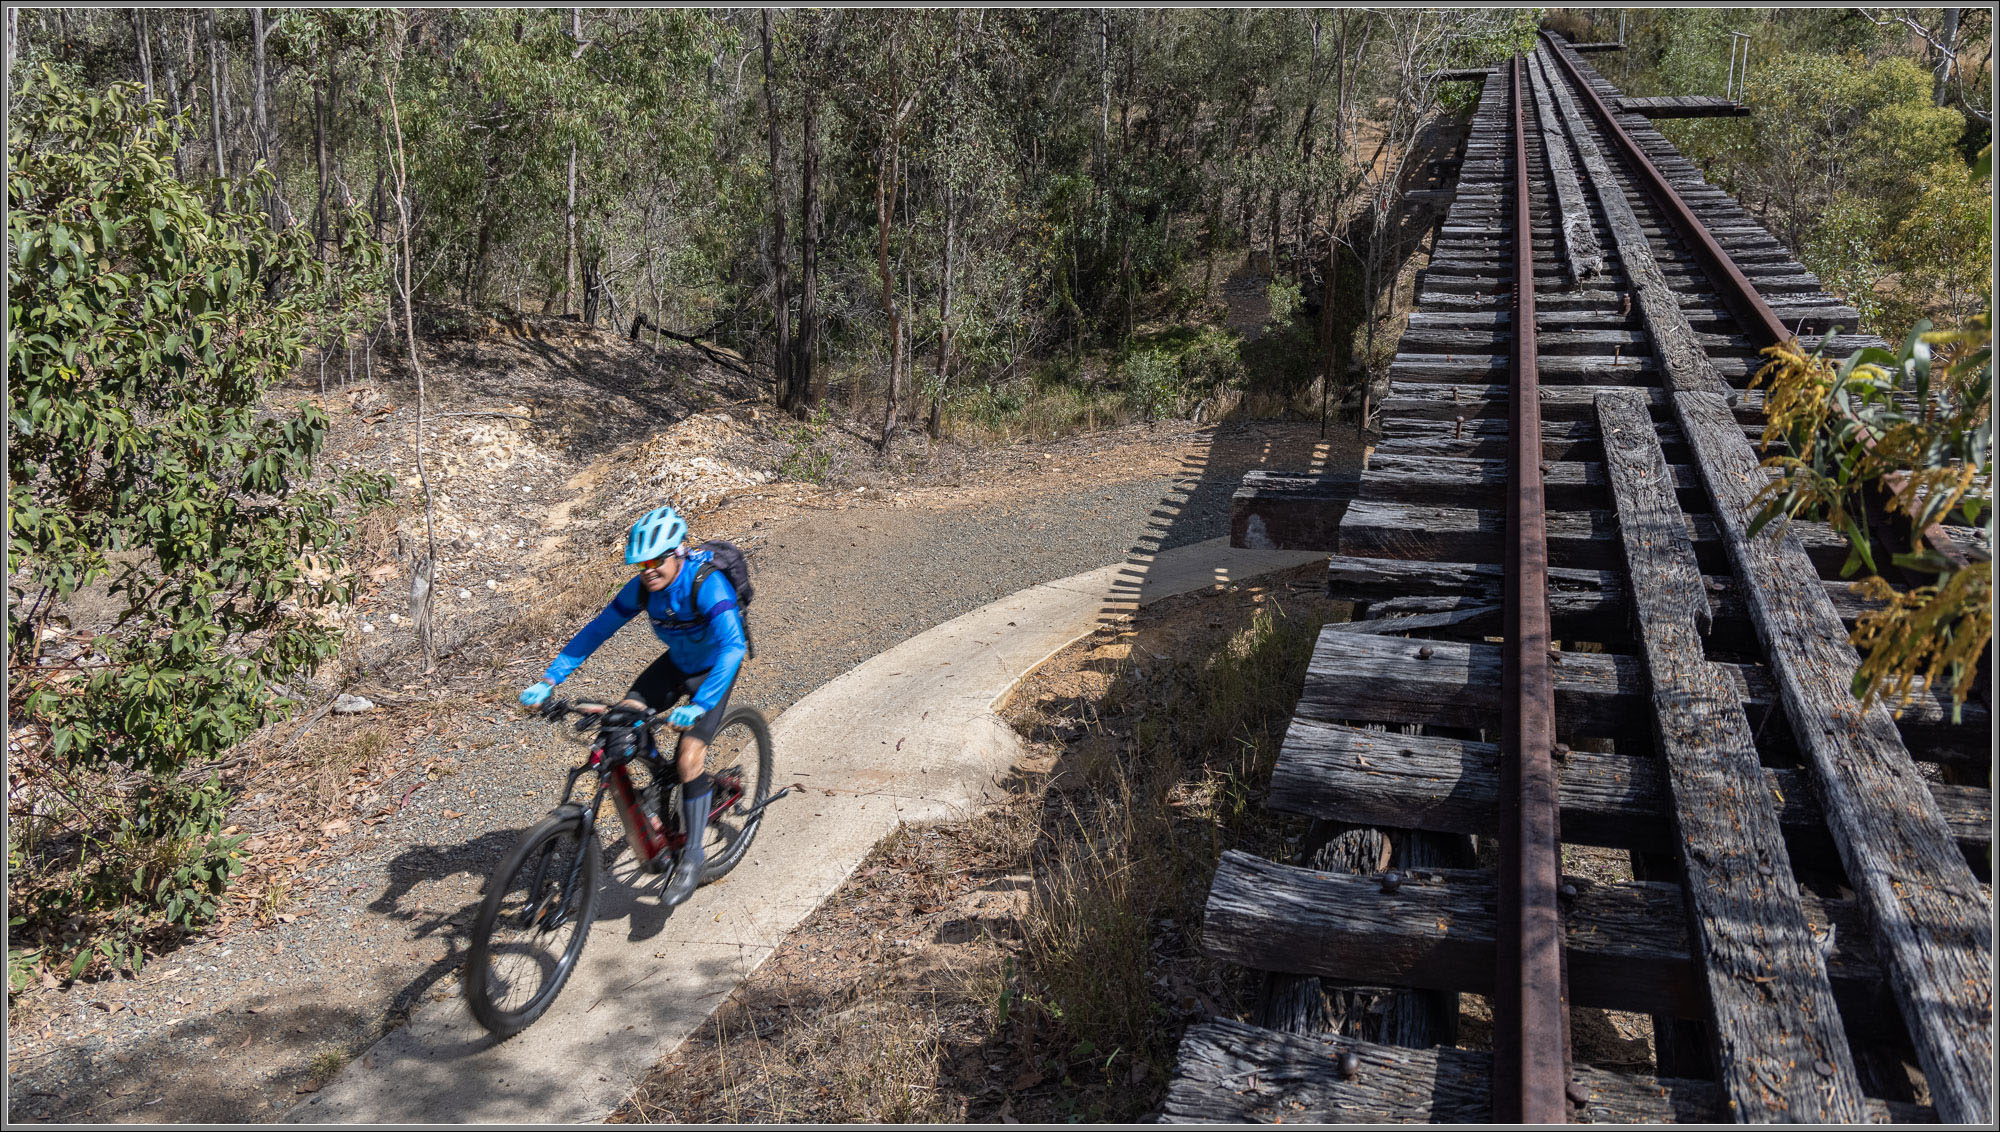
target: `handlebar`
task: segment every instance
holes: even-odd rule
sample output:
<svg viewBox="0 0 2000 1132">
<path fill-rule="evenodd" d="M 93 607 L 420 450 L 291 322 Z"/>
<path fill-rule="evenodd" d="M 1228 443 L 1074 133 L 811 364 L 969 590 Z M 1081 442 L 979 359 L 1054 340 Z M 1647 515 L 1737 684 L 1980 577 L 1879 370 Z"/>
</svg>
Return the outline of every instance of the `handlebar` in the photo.
<svg viewBox="0 0 2000 1132">
<path fill-rule="evenodd" d="M 594 725 L 602 726 L 604 719 L 615 711 L 627 714 L 630 718 L 621 720 L 620 726 L 627 722 L 653 725 L 662 714 L 649 708 L 638 710 L 592 701 L 573 701 L 558 699 L 534 709 L 537 714 L 551 722 L 559 722 L 572 713 L 581 717 L 574 724 L 576 730 L 587 730 Z"/>
<path fill-rule="evenodd" d="M 575 714 L 581 716 L 574 725 L 576 730 L 584 731 L 595 725 L 602 726 L 603 718 L 615 711 L 629 714 L 631 723 L 652 726 L 673 726 L 665 722 L 667 713 L 649 708 L 637 710 L 594 701 L 572 701 L 557 698 L 533 710 L 538 714 L 551 722 L 560 722 L 566 715 Z"/>
</svg>

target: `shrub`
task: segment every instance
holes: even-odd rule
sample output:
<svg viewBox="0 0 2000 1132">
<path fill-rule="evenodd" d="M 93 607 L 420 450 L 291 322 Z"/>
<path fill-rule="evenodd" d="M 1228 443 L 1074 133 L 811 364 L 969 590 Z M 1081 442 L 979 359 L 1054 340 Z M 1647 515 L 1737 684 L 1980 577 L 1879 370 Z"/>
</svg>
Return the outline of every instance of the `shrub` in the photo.
<svg viewBox="0 0 2000 1132">
<path fill-rule="evenodd" d="M 1303 304 L 1302 291 L 1297 282 L 1274 278 L 1265 288 L 1270 311 L 1267 323 L 1281 326 L 1288 323 Z"/>
<path fill-rule="evenodd" d="M 788 447 L 778 469 L 780 478 L 826 484 L 833 457 L 833 451 L 828 441 L 827 432 L 831 419 L 829 407 L 823 402 L 816 406 L 808 418 L 782 429 Z"/>
<path fill-rule="evenodd" d="M 1122 366 L 1128 403 L 1147 420 L 1157 420 L 1181 414 L 1188 392 L 1179 359 L 1162 349 L 1144 349 L 1127 357 Z"/>
<path fill-rule="evenodd" d="M 192 927 L 213 912 L 214 901 L 193 892 L 227 884 L 230 849 L 214 841 L 220 795 L 173 785 L 186 764 L 226 749 L 288 706 L 270 689 L 337 652 L 339 634 L 317 615 L 352 590 L 340 551 L 352 530 L 342 513 L 386 498 L 386 478 L 355 475 L 332 487 L 308 487 L 327 424 L 317 407 L 265 411 L 261 395 L 296 366 L 314 327 L 358 303 L 366 272 L 347 272 L 335 288 L 302 229 L 280 234 L 249 207 L 270 185 L 261 168 L 244 183 L 183 184 L 171 171 L 182 127 L 127 83 L 86 95 L 46 68 L 26 77 L 9 126 L 8 532 L 14 569 L 9 578 L 8 706 L 20 752 L 47 773 L 14 791 L 29 820 L 64 827 L 43 844 L 72 853 L 70 883 L 25 887 L 55 904 L 14 901 L 28 935 L 61 935 L 82 954 L 137 964 L 137 940 L 154 927 Z M 112 626 L 66 656 L 44 655 L 58 615 L 81 589 L 102 583 L 119 610 Z M 381 257 L 351 216 L 341 258 L 366 269 Z M 53 863 L 23 858 L 15 879 Z M 65 799 L 48 775 L 68 775 Z"/>
<path fill-rule="evenodd" d="M 1823 517 L 1848 541 L 1851 554 L 1842 572 L 1870 571 L 1857 587 L 1886 605 L 1859 618 L 1852 640 L 1864 658 L 1854 678 L 1854 693 L 1866 700 L 1887 699 L 1899 704 L 1917 688 L 1942 680 L 1949 683 L 1955 703 L 1963 703 L 1992 636 L 1992 573 L 1990 560 L 1976 553 L 1970 562 L 1954 563 L 1926 544 L 1919 533 L 1947 519 L 1978 524 L 1991 507 L 1991 315 L 1982 314 L 1964 331 L 1932 333 L 1928 321 L 1920 322 L 1897 353 L 1866 347 L 1840 363 L 1802 352 L 1795 342 L 1765 350 L 1772 359 L 1756 377 L 1771 384 L 1765 442 L 1783 438 L 1795 454 L 1765 461 L 1783 474 L 1764 488 L 1752 532 L 1783 516 Z M 1890 510 L 1906 517 L 1909 552 L 1875 544 L 1861 518 L 1866 490 L 1883 488 Z M 1905 570 L 1937 578 L 1899 595 L 1876 574 L 1885 554 Z M 1952 356 L 1933 359 L 1933 349 Z"/>
</svg>

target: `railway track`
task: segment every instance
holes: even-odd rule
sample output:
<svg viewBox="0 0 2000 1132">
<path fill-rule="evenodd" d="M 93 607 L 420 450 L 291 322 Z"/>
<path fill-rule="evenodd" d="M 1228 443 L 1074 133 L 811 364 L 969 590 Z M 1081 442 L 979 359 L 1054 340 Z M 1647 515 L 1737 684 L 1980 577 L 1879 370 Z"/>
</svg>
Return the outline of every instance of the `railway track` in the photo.
<svg viewBox="0 0 2000 1132">
<path fill-rule="evenodd" d="M 1540 48 L 1486 75 L 1456 188 L 1393 366 L 1381 441 L 1358 485 L 1262 476 L 1238 494 L 1256 543 L 1331 550 L 1330 594 L 1357 603 L 1357 619 L 1323 632 L 1268 794 L 1271 808 L 1318 819 L 1322 833 L 1368 827 L 1381 855 L 1348 872 L 1225 854 L 1214 880 L 1203 933 L 1210 954 L 1264 972 L 1295 1001 L 1303 984 L 1374 1010 L 1292 1012 L 1282 1026 L 1215 1020 L 1189 1029 L 1162 1114 L 1167 1121 L 1992 1121 L 1991 719 L 1981 699 L 1954 725 L 1943 697 L 1864 711 L 1847 692 L 1856 659 L 1845 634 L 1862 608 L 1837 575 L 1846 547 L 1817 523 L 1748 536 L 1749 501 L 1760 485 L 1758 349 L 1794 336 L 1839 356 L 1877 340 L 1832 330 L 1858 320 L 1775 240 L 1681 156 L 1558 36 Z M 1571 1048 L 1569 1020 L 1577 1008 L 1650 1015 L 1657 1061 L 1651 1073 L 1595 1067 Z M 1464 993 L 1491 1004 L 1491 1049 L 1459 1048 L 1446 1027 L 1418 1035 L 1383 1024 L 1383 1001 L 1421 1000 L 1453 1017 Z M 1567 854 L 1586 847 L 1626 854 L 1631 878 L 1594 881 L 1562 871 Z M 1961 553 L 1988 553 L 1975 530 L 1936 530 Z M 1431 867 L 1476 837 L 1476 868 Z"/>
</svg>

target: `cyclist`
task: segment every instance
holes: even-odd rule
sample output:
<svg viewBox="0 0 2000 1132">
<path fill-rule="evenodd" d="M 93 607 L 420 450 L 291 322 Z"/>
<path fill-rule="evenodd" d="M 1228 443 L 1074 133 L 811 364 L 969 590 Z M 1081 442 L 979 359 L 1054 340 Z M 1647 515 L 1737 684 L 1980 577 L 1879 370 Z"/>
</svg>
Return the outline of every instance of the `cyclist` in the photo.
<svg viewBox="0 0 2000 1132">
<path fill-rule="evenodd" d="M 668 648 L 637 677 L 616 709 L 661 711 L 688 695 L 691 701 L 673 708 L 666 721 L 681 731 L 675 768 L 683 785 L 682 813 L 688 840 L 663 898 L 669 908 L 687 900 L 697 887 L 703 866 L 703 843 L 713 783 L 703 770 L 706 751 L 725 712 L 734 681 L 747 654 L 747 640 L 736 591 L 722 569 L 702 571 L 712 552 L 682 546 L 689 527 L 671 506 L 662 506 L 645 514 L 632 526 L 624 559 L 641 570 L 558 654 L 539 681 L 519 694 L 523 706 L 537 706 L 590 655 L 642 609 L 649 614 L 656 635 Z M 637 743 L 636 720 L 632 728 L 611 728 L 609 742 Z M 701 578 L 699 593 L 692 592 L 697 578 Z"/>
</svg>

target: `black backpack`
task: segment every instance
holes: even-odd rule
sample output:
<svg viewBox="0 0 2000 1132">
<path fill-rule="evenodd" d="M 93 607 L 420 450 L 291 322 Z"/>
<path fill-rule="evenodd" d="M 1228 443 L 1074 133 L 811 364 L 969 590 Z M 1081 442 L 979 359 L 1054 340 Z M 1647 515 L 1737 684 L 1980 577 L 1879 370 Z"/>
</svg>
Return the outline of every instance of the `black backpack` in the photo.
<svg viewBox="0 0 2000 1132">
<path fill-rule="evenodd" d="M 740 618 L 743 623 L 747 649 L 747 660 L 755 657 L 754 641 L 751 636 L 746 610 L 754 597 L 754 584 L 751 579 L 747 558 L 737 546 L 727 540 L 710 540 L 700 544 L 697 550 L 710 552 L 711 558 L 697 569 L 690 591 L 691 598 L 697 598 L 708 577 L 719 569 L 724 573 L 736 592 Z"/>
</svg>

